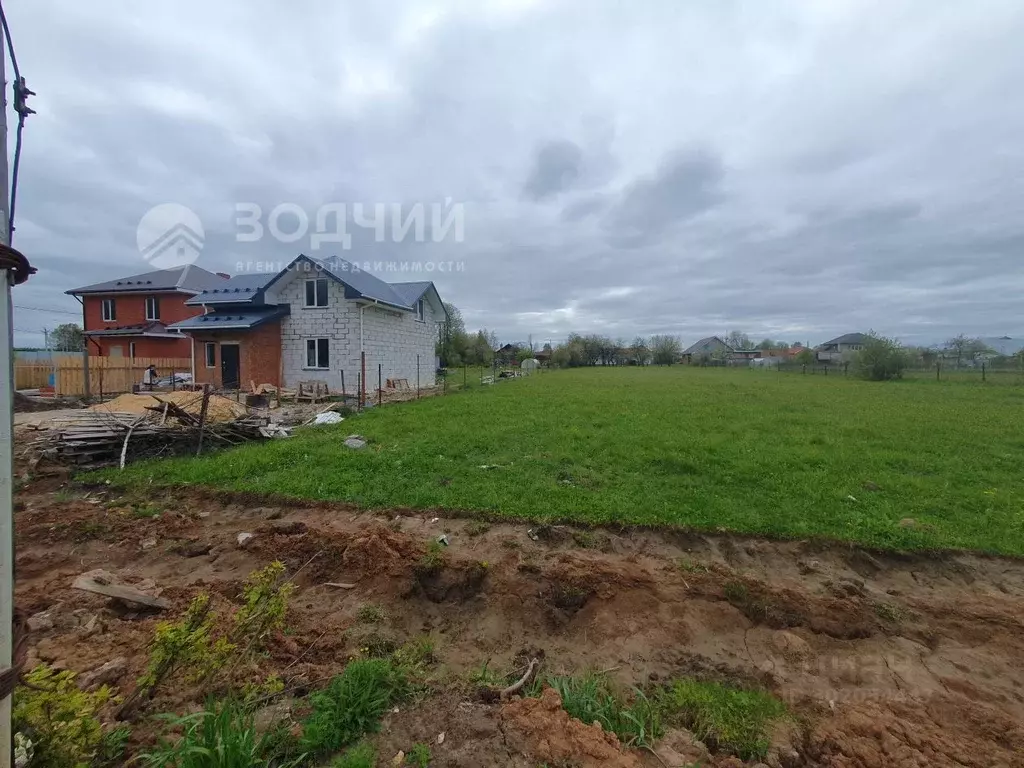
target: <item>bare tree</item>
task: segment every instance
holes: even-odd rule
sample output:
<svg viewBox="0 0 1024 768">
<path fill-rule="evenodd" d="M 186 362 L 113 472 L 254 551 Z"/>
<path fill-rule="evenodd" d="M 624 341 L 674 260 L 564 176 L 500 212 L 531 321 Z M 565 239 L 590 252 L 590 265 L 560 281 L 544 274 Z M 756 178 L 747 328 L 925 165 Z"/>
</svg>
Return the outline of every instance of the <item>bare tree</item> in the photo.
<svg viewBox="0 0 1024 768">
<path fill-rule="evenodd" d="M 651 354 L 650 347 L 648 340 L 641 336 L 637 336 L 632 343 L 632 353 L 637 365 L 644 366 L 649 363 Z"/>
<path fill-rule="evenodd" d="M 682 351 L 681 343 L 677 337 L 669 335 L 656 335 L 651 337 L 650 342 L 652 352 L 653 362 L 659 365 L 670 365 L 679 362 Z"/>
<path fill-rule="evenodd" d="M 956 364 L 959 368 L 964 358 L 974 360 L 978 354 L 987 350 L 987 345 L 979 338 L 971 338 L 962 333 L 946 341 L 944 346 L 947 351 L 955 352 L 956 356 Z"/>
<path fill-rule="evenodd" d="M 734 330 L 729 332 L 725 339 L 726 344 L 735 350 L 740 349 L 750 349 L 753 345 L 749 336 L 741 331 Z"/>
</svg>

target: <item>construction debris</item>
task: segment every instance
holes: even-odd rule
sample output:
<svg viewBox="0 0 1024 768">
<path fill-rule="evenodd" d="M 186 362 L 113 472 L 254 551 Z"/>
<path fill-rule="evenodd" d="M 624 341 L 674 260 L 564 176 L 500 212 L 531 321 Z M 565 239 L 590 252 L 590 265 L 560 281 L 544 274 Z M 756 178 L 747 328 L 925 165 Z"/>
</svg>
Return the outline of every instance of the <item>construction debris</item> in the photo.
<svg viewBox="0 0 1024 768">
<path fill-rule="evenodd" d="M 72 584 L 73 588 L 98 594 L 113 598 L 127 603 L 129 607 L 144 606 L 161 610 L 169 608 L 171 603 L 163 598 L 151 596 L 136 588 L 118 583 L 115 577 L 103 570 L 95 570 L 83 574 L 77 577 Z"/>
<path fill-rule="evenodd" d="M 217 395 L 209 394 L 203 410 L 203 393 L 175 392 L 143 395 L 123 395 L 109 402 L 80 411 L 72 411 L 52 422 L 44 435 L 29 446 L 29 452 L 36 454 L 35 462 L 45 458 L 57 462 L 95 467 L 117 465 L 122 468 L 128 463 L 142 459 L 196 453 L 201 445 L 222 447 L 257 440 L 289 437 L 290 429 L 271 421 L 270 415 L 255 416 L 239 403 Z"/>
<path fill-rule="evenodd" d="M 364 437 L 354 434 L 348 436 L 344 441 L 344 445 L 352 449 L 358 450 L 366 447 L 367 443 Z"/>
</svg>

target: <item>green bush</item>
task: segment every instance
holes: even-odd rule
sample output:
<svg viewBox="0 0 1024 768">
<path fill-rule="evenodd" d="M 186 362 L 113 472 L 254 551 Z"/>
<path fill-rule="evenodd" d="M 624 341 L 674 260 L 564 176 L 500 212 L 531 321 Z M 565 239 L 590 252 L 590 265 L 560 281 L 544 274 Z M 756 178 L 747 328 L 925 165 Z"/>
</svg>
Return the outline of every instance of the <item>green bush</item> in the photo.
<svg viewBox="0 0 1024 768">
<path fill-rule="evenodd" d="M 57 671 L 44 664 L 35 668 L 25 676 L 26 686 L 17 687 L 14 695 L 13 712 L 13 729 L 31 742 L 31 765 L 35 768 L 85 768 L 106 757 L 105 735 L 97 713 L 113 698 L 110 689 L 104 686 L 92 693 L 80 691 L 75 682 L 76 674 L 70 671 Z"/>
<path fill-rule="evenodd" d="M 607 677 L 596 674 L 590 674 L 582 677 L 567 677 L 553 676 L 548 678 L 548 684 L 560 694 L 563 708 L 570 715 L 587 724 L 599 722 L 604 730 L 615 733 L 622 743 L 628 746 L 650 746 L 662 733 L 659 713 L 644 693 L 638 689 L 633 690 L 635 699 L 632 705 L 627 705 L 612 687 Z"/>
<path fill-rule="evenodd" d="M 312 694 L 309 699 L 312 710 L 303 727 L 303 747 L 311 753 L 321 755 L 335 752 L 359 740 L 365 734 L 378 730 L 380 719 L 394 702 L 404 697 L 408 691 L 408 684 L 404 676 L 391 661 L 384 659 L 360 659 L 352 662 L 322 690 Z"/>
<path fill-rule="evenodd" d="M 854 359 L 854 369 L 857 376 L 864 379 L 874 381 L 882 381 L 902 377 L 904 370 L 907 366 L 908 358 L 907 354 L 898 340 L 881 336 L 872 331 L 867 335 L 867 339 Z"/>
<path fill-rule="evenodd" d="M 766 692 L 737 689 L 716 683 L 684 679 L 673 682 L 671 687 L 660 694 L 657 704 L 662 712 L 693 732 L 696 737 L 715 748 L 733 753 L 745 760 L 764 758 L 770 745 L 770 725 L 787 715 L 787 710 L 783 703 Z"/>
<path fill-rule="evenodd" d="M 148 768 L 269 768 L 272 764 L 276 768 L 293 768 L 304 762 L 304 755 L 283 763 L 276 755 L 277 740 L 272 731 L 262 735 L 257 732 L 252 711 L 234 700 L 227 700 L 219 702 L 210 701 L 204 711 L 186 716 L 163 716 L 170 731 L 182 731 L 182 735 L 172 741 L 162 737 L 156 750 L 139 756 L 141 763 Z"/>
</svg>

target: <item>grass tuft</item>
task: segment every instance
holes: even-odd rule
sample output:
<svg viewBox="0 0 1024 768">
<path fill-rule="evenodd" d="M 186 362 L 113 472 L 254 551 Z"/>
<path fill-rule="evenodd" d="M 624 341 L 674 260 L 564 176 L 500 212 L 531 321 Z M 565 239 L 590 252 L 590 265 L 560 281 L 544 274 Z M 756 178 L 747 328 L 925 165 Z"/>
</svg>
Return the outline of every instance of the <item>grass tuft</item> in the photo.
<svg viewBox="0 0 1024 768">
<path fill-rule="evenodd" d="M 326 688 L 310 695 L 309 700 L 312 711 L 303 725 L 302 745 L 307 751 L 316 755 L 330 754 L 354 743 L 366 734 L 378 731 L 380 719 L 395 701 L 401 700 L 408 692 L 409 687 L 404 675 L 389 659 L 358 659 L 350 663 L 341 674 L 332 679 Z"/>
<path fill-rule="evenodd" d="M 363 742 L 345 751 L 342 755 L 334 759 L 330 764 L 331 768 L 374 768 L 376 764 L 376 752 L 372 745 Z"/>
<path fill-rule="evenodd" d="M 624 745 L 634 747 L 649 747 L 662 733 L 660 716 L 656 708 L 646 695 L 639 689 L 633 689 L 633 702 L 628 705 L 604 675 L 589 674 L 581 677 L 551 676 L 546 682 L 560 694 L 563 708 L 570 715 L 587 724 L 599 722 L 603 729 L 614 733 Z"/>
<path fill-rule="evenodd" d="M 162 737 L 156 750 L 139 756 L 140 763 L 147 768 L 271 768 L 293 768 L 302 764 L 305 759 L 304 755 L 285 760 L 274 755 L 274 736 L 259 734 L 255 726 L 253 712 L 234 700 L 215 701 L 211 700 L 203 712 L 182 716 L 163 716 L 171 732 L 181 731 L 181 736 L 172 741 Z"/>
<path fill-rule="evenodd" d="M 693 732 L 696 737 L 714 749 L 731 752 L 744 760 L 764 759 L 770 746 L 770 729 L 773 723 L 788 715 L 783 703 L 766 692 L 742 690 L 717 683 L 683 679 L 676 681 L 658 696 L 658 707 L 665 717 L 676 721 Z"/>
</svg>

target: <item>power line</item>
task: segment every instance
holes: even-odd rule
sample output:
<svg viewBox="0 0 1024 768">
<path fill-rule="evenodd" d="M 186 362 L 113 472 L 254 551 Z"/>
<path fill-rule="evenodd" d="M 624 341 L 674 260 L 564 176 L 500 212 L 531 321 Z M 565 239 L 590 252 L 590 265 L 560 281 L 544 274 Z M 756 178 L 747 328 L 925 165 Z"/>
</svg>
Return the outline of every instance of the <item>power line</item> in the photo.
<svg viewBox="0 0 1024 768">
<path fill-rule="evenodd" d="M 81 316 L 82 312 L 74 312 L 69 309 L 47 309 L 46 307 L 38 306 L 27 306 L 24 304 L 14 304 L 14 309 L 27 309 L 34 312 L 51 312 L 54 314 L 72 314 L 77 317 Z"/>
</svg>

